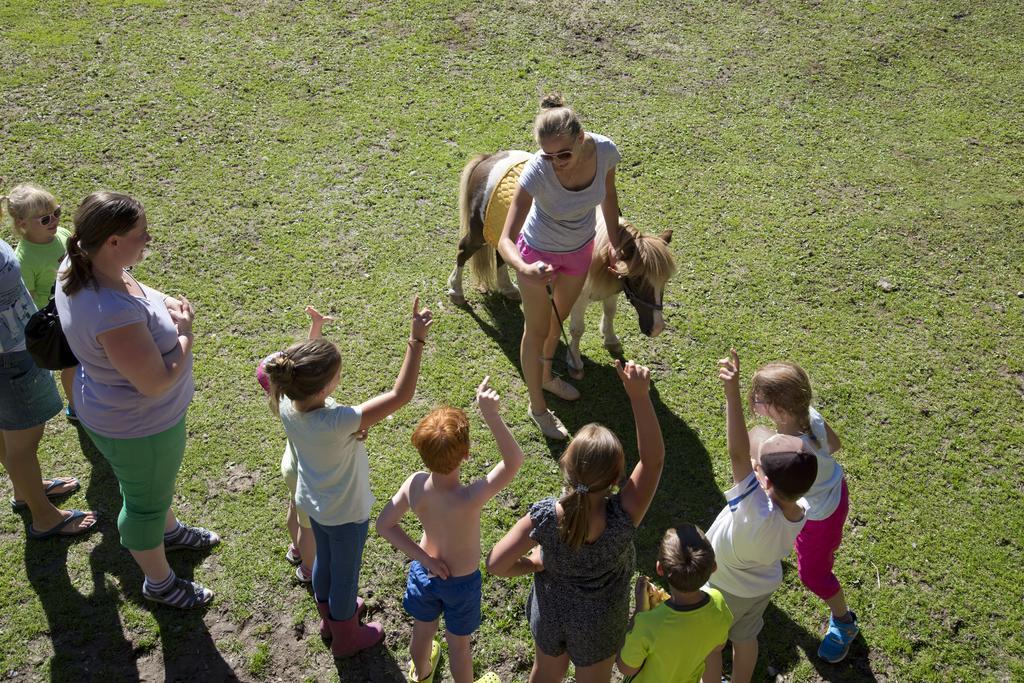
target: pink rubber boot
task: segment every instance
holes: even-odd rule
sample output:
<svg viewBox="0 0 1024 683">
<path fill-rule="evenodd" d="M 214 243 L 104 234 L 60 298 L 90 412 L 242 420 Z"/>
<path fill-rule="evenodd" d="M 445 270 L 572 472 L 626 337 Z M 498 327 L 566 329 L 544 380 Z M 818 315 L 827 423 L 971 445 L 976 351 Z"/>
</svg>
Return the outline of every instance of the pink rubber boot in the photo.
<svg viewBox="0 0 1024 683">
<path fill-rule="evenodd" d="M 329 603 L 317 601 L 317 606 L 321 619 L 319 627 L 322 640 L 328 644 L 332 641 L 332 634 L 327 622 L 331 617 L 329 609 Z M 360 621 L 364 617 L 367 609 L 363 599 L 357 596 L 356 601 L 356 614 Z"/>
<path fill-rule="evenodd" d="M 327 624 L 332 635 L 331 648 L 333 655 L 337 658 L 349 657 L 361 651 L 376 646 L 384 640 L 385 633 L 380 623 L 372 622 L 364 625 L 360 623 L 358 611 L 348 620 L 339 621 L 327 619 Z"/>
</svg>

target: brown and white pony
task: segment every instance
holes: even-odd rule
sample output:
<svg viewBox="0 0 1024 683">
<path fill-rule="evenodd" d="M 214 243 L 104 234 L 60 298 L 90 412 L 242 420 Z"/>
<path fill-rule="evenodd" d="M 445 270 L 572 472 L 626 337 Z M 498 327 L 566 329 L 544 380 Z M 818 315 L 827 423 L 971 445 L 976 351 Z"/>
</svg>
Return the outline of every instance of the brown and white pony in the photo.
<svg viewBox="0 0 1024 683">
<path fill-rule="evenodd" d="M 662 312 L 664 287 L 675 271 L 675 263 L 668 245 L 672 235 L 671 229 L 658 236 L 641 234 L 632 224 L 620 217 L 619 223 L 622 236 L 616 269 L 613 273 L 609 266 L 609 242 L 602 212 L 596 207 L 597 233 L 593 257 L 584 288 L 571 312 L 571 341 L 566 360 L 571 375 L 578 380 L 584 375 L 579 345 L 584 329 L 584 315 L 588 303 L 601 300 L 603 307 L 601 330 L 605 347 L 613 354 L 622 354 L 622 348 L 613 326 L 619 292 L 623 292 L 636 311 L 641 332 L 650 337 L 657 337 L 665 329 Z M 507 265 L 495 249 L 519 174 L 531 154 L 520 151 L 501 151 L 490 155 L 478 155 L 469 161 L 462 171 L 459 196 L 461 233 L 456 265 L 447 282 L 449 299 L 458 306 L 466 303 L 462 283 L 464 265 L 472 257 L 473 276 L 484 289 L 497 289 L 509 299 L 520 301 L 519 291 L 510 279 Z M 565 317 L 566 311 L 558 311 L 560 316 Z"/>
</svg>

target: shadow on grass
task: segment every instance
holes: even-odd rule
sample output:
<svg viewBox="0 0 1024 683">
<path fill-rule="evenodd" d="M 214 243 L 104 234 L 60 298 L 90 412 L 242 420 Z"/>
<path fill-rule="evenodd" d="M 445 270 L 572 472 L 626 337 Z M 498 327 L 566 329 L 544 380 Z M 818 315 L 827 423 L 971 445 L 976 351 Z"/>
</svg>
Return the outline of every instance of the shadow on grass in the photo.
<svg viewBox="0 0 1024 683">
<path fill-rule="evenodd" d="M 404 672 L 386 645 L 382 644 L 348 658 L 334 660 L 340 683 L 388 683 L 403 682 L 407 680 Z"/>
<path fill-rule="evenodd" d="M 51 681 L 104 680 L 133 681 L 144 679 L 223 681 L 236 679 L 235 675 L 218 651 L 203 620 L 204 610 L 181 610 L 149 603 L 140 595 L 143 576 L 127 550 L 120 545 L 115 522 L 122 503 L 117 480 L 108 463 L 95 447 L 84 430 L 78 429 L 80 447 L 93 468 L 85 494 L 89 508 L 100 513 L 100 542 L 90 553 L 92 595 L 83 595 L 71 584 L 66 565 L 69 542 L 63 540 L 27 544 L 25 555 L 26 573 L 46 613 L 55 654 L 51 664 Z M 121 623 L 120 606 L 126 599 L 151 611 L 159 626 L 163 659 L 162 671 L 140 670 L 140 661 L 145 659 L 149 649 L 147 645 L 135 646 L 125 636 L 126 627 Z M 192 578 L 196 565 L 202 562 L 204 553 L 178 552 L 169 556 L 171 566 L 180 577 Z M 142 668 L 149 669 L 155 665 L 148 663 Z"/>
<path fill-rule="evenodd" d="M 760 637 L 760 650 L 759 661 L 754 680 L 773 680 L 774 674 L 768 667 L 778 672 L 792 671 L 801 659 L 800 652 L 813 666 L 822 681 L 849 683 L 878 680 L 871 667 L 870 651 L 863 637 L 859 636 L 854 641 L 846 658 L 838 664 L 830 664 L 818 658 L 817 651 L 822 634 L 812 633 L 796 623 L 785 613 L 770 603 L 764 614 L 765 625 Z M 822 605 L 823 619 L 828 610 Z"/>
<path fill-rule="evenodd" d="M 709 453 L 694 430 L 661 400 L 655 375 L 651 388 L 651 396 L 665 441 L 666 463 L 659 489 L 637 536 L 638 569 L 653 577 L 658 544 L 665 529 L 674 524 L 685 521 L 696 523 L 706 530 L 726 502 L 715 481 Z M 606 362 L 598 363 L 584 355 L 584 379 L 572 383 L 581 390 L 582 398 L 575 402 L 565 402 L 549 396 L 550 405 L 572 432 L 588 422 L 599 422 L 614 431 L 623 442 L 627 459 L 627 472 L 637 463 L 634 422 L 628 399 L 609 357 Z M 471 305 L 462 307 L 494 341 L 515 367 L 519 367 L 519 347 L 523 326 L 521 306 L 496 293 L 484 293 L 479 301 L 494 323 L 480 316 Z M 552 456 L 558 458 L 567 444 L 563 442 L 548 441 Z M 564 347 L 561 343 L 555 354 L 557 370 L 564 369 Z M 626 320 L 628 308 L 623 308 L 622 322 Z M 723 415 L 721 427 L 724 433 L 725 424 Z M 591 334 L 600 334 L 595 330 L 587 330 Z"/>
</svg>

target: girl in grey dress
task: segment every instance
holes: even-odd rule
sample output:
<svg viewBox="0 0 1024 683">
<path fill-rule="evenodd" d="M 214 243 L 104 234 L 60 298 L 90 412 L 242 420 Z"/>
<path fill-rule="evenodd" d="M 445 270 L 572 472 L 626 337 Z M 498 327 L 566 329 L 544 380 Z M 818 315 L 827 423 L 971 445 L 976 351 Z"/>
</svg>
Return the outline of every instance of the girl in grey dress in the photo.
<svg viewBox="0 0 1024 683">
<path fill-rule="evenodd" d="M 639 461 L 618 494 L 612 489 L 622 478 L 626 464 L 621 444 L 614 434 L 599 424 L 588 424 L 579 431 L 560 460 L 564 487 L 561 499 L 548 498 L 534 504 L 487 556 L 487 571 L 499 576 L 516 576 L 533 572 L 535 580 L 525 608 L 537 649 L 529 683 L 563 680 L 570 661 L 575 665 L 577 683 L 607 683 L 627 626 L 631 577 L 635 566 L 633 539 L 657 488 L 664 462 L 664 442 L 649 393 L 650 375 L 648 368 L 616 361 L 616 369 L 630 401 L 636 426 Z"/>
</svg>

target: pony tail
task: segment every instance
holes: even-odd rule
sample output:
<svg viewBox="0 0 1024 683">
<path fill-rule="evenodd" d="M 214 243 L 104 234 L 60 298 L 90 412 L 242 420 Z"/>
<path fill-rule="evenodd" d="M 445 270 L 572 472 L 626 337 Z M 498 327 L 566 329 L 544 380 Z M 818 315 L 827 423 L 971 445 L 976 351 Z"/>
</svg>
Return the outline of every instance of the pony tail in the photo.
<svg viewBox="0 0 1024 683">
<path fill-rule="evenodd" d="M 559 532 L 560 540 L 574 550 L 580 548 L 585 541 L 589 525 L 590 507 L 586 487 L 579 485 L 575 486 L 571 488 L 559 501 L 563 509 L 563 516 L 559 523 Z"/>
<path fill-rule="evenodd" d="M 591 495 L 604 496 L 621 478 L 625 466 L 624 453 L 620 442 L 610 430 L 596 423 L 590 423 L 579 429 L 572 442 L 559 460 L 565 491 L 559 502 L 562 506 L 563 514 L 558 526 L 560 540 L 574 550 L 580 548 L 585 542 L 589 527 Z"/>
<path fill-rule="evenodd" d="M 72 296 L 94 280 L 91 261 L 81 246 L 79 236 L 76 230 L 69 238 L 66 247 L 70 266 L 61 274 L 62 288 L 66 296 Z"/>
<path fill-rule="evenodd" d="M 820 441 L 814 432 L 811 425 L 810 411 L 809 409 L 805 412 L 801 413 L 800 420 L 800 428 L 803 433 L 808 435 L 816 442 Z"/>
<path fill-rule="evenodd" d="M 290 387 L 294 378 L 295 362 L 286 351 L 274 356 L 266 363 L 264 369 L 270 381 L 270 389 L 268 397 L 269 407 L 274 415 L 280 415 L 280 401 Z"/>
</svg>

